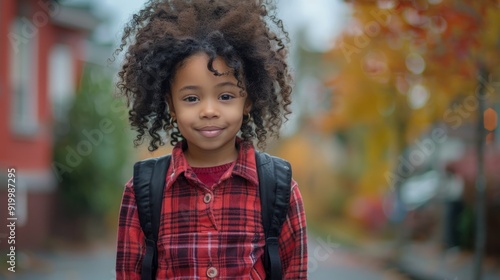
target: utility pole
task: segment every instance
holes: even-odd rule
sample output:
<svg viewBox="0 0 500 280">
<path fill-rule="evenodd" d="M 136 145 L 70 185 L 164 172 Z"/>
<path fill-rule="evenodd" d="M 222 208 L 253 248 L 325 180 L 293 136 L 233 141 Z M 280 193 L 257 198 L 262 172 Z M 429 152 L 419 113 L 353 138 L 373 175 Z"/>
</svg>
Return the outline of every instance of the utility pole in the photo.
<svg viewBox="0 0 500 280">
<path fill-rule="evenodd" d="M 486 85 L 485 83 L 488 79 L 488 73 L 484 65 L 479 65 L 478 88 L 477 96 L 478 102 L 478 116 L 476 142 L 477 167 L 476 182 L 476 193 L 475 214 L 476 218 L 475 241 L 475 255 L 473 272 L 474 278 L 472 279 L 481 280 L 482 278 L 482 264 L 485 251 L 486 235 L 486 223 L 485 200 L 485 196 L 486 182 L 484 164 L 485 135 L 484 118 L 486 91 Z"/>
</svg>

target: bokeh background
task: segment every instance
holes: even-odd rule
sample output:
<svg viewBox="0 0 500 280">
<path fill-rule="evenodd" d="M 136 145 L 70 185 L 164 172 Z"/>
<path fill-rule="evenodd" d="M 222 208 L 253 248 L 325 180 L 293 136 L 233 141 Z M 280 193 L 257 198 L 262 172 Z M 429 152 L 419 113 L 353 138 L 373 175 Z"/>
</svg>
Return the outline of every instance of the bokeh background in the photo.
<svg viewBox="0 0 500 280">
<path fill-rule="evenodd" d="M 281 0 L 276 4 L 277 13 L 290 33 L 290 62 L 295 77 L 293 115 L 284 128 L 280 140 L 270 143 L 268 151 L 290 161 L 304 199 L 309 228 L 309 279 L 500 279 L 500 133 L 497 125 L 500 102 L 500 1 L 496 0 L 364 0 L 352 1 L 330 0 Z M 144 0 L 0 0 L 0 228 L 0 279 L 114 279 L 115 243 L 118 211 L 124 183 L 131 177 L 133 163 L 140 159 L 168 153 L 170 148 L 163 147 L 153 155 L 144 146 L 136 149 L 132 146 L 133 134 L 128 125 L 126 103 L 114 97 L 116 77 L 121 57 L 109 60 L 118 44 L 124 23 L 144 4 Z M 8 271 L 10 232 L 7 227 L 8 168 L 16 169 L 16 273 Z"/>
</svg>

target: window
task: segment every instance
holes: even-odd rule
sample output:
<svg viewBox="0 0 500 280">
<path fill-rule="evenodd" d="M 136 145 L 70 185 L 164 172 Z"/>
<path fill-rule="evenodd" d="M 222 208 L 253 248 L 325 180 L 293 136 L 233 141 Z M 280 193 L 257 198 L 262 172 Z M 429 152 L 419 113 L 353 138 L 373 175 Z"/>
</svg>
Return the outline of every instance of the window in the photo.
<svg viewBox="0 0 500 280">
<path fill-rule="evenodd" d="M 29 21 L 25 18 L 16 18 L 11 26 L 9 34 L 10 46 L 10 71 L 12 93 L 11 106 L 11 128 L 16 135 L 31 136 L 37 132 L 38 124 L 38 36 L 36 31 L 32 32 L 26 32 Z"/>
<path fill-rule="evenodd" d="M 68 110 L 75 93 L 75 76 L 73 58 L 71 53 L 71 49 L 69 46 L 62 44 L 57 44 L 51 49 L 49 60 L 49 93 L 51 98 L 52 114 L 55 120 L 62 121 L 66 119 Z"/>
</svg>

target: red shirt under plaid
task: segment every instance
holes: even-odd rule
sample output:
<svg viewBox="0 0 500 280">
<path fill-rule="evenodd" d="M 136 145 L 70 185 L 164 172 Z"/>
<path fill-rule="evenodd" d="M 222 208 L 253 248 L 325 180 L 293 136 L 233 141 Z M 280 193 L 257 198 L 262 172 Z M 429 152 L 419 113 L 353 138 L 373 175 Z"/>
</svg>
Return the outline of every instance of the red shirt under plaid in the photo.
<svg viewBox="0 0 500 280">
<path fill-rule="evenodd" d="M 205 186 L 196 176 L 184 157 L 181 143 L 175 146 L 172 152 L 172 160 L 166 175 L 166 186 L 164 192 L 158 243 L 158 264 L 157 279 L 265 279 L 265 270 L 263 265 L 264 235 L 261 217 L 261 208 L 255 159 L 253 145 L 238 140 L 239 151 L 237 159 L 223 175 L 215 186 Z M 125 185 L 119 221 L 116 267 L 116 279 L 140 279 L 142 259 L 145 254 L 144 234 L 141 229 L 133 190 L 132 179 Z M 292 180 L 290 204 L 287 218 L 282 229 L 279 240 L 284 279 L 307 279 L 307 252 L 306 221 L 301 196 L 296 182 Z"/>
</svg>

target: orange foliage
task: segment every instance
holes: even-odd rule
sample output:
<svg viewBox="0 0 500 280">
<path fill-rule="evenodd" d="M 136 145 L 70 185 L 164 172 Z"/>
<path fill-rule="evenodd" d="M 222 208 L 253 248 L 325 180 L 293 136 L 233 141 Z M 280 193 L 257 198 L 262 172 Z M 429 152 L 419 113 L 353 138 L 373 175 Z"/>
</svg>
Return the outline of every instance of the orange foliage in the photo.
<svg viewBox="0 0 500 280">
<path fill-rule="evenodd" d="M 408 145 L 437 122 L 444 122 L 444 115 L 451 102 L 475 95 L 478 82 L 478 67 L 483 64 L 490 73 L 496 72 L 500 61 L 500 1 L 448 0 L 435 1 L 419 0 L 412 1 L 370 0 L 346 1 L 352 5 L 353 17 L 330 51 L 325 56 L 326 63 L 337 65 L 338 70 L 324 83 L 331 89 L 332 101 L 330 113 L 321 116 L 319 122 L 323 131 L 349 133 L 354 129 L 359 141 L 350 144 L 364 152 L 365 158 L 356 183 L 360 195 L 368 196 L 387 190 L 388 184 L 384 177 L 385 172 L 394 169 L 399 156 Z"/>
<path fill-rule="evenodd" d="M 487 130 L 492 131 L 496 129 L 497 127 L 498 121 L 497 114 L 495 110 L 491 108 L 488 108 L 484 113 L 484 126 Z"/>
</svg>

